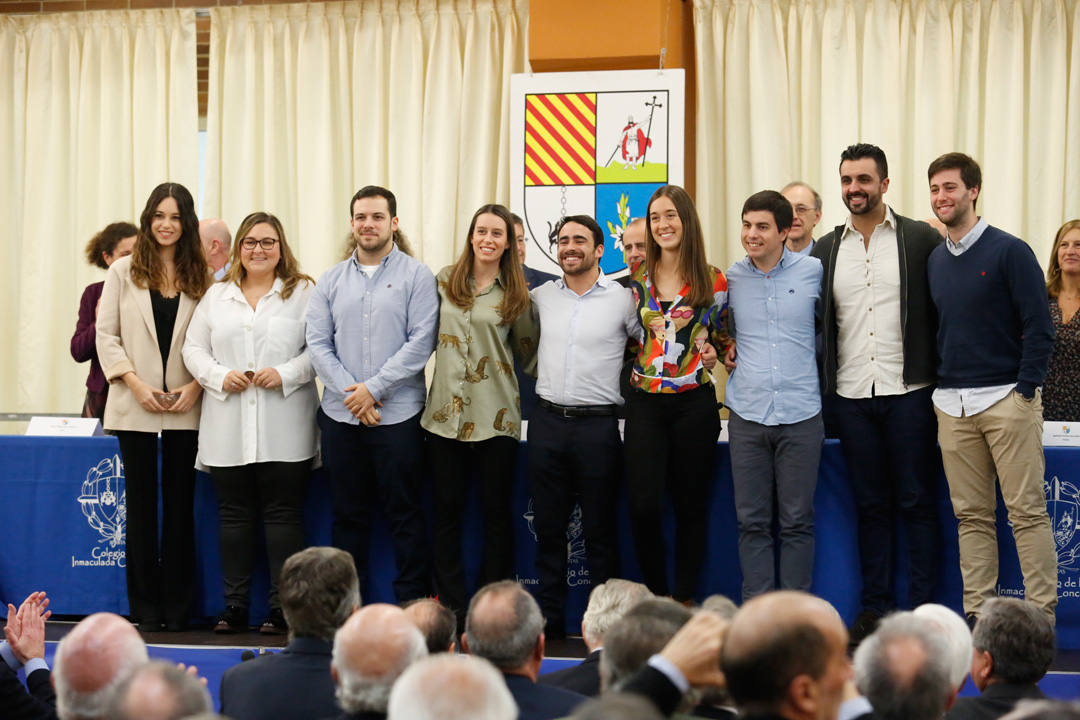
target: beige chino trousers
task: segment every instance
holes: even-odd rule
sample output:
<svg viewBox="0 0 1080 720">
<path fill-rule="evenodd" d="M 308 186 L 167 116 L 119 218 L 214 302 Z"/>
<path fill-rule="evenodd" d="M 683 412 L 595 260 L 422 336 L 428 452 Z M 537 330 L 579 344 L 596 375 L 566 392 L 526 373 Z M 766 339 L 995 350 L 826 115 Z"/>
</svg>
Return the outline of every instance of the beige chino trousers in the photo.
<svg viewBox="0 0 1080 720">
<path fill-rule="evenodd" d="M 1054 621 L 1057 602 L 1057 555 L 1043 489 L 1045 462 L 1042 444 L 1042 404 L 1040 391 L 1029 402 L 1014 390 L 990 408 L 971 416 L 956 418 L 937 409 L 939 443 L 953 507 L 959 526 L 959 554 L 963 584 L 964 612 L 978 615 L 984 602 L 995 596 L 998 577 L 998 556 L 995 517 L 996 500 L 995 479 L 996 473 L 1012 527 L 1024 581 L 1026 598 L 1042 609 Z"/>
</svg>

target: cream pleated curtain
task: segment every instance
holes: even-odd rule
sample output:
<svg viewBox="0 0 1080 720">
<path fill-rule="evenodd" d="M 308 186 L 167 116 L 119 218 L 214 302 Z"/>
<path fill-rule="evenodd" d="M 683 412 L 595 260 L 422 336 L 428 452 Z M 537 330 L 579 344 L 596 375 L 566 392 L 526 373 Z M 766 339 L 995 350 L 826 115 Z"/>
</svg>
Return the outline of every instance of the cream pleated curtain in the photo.
<svg viewBox="0 0 1080 720">
<path fill-rule="evenodd" d="M 248 212 L 265 209 L 279 216 L 305 271 L 316 276 L 340 259 L 349 227 L 349 200 L 357 189 L 367 184 L 385 185 L 396 194 L 402 227 L 420 258 L 435 270 L 451 262 L 462 245 L 472 212 L 483 203 L 509 201 L 508 123 L 510 74 L 526 69 L 526 0 L 374 0 L 368 1 L 211 8 L 210 91 L 207 116 L 207 154 L 203 217 L 222 216 L 233 231 Z"/>
<path fill-rule="evenodd" d="M 710 259 L 723 267 L 744 256 L 739 240 L 741 205 L 750 193 L 801 178 L 819 190 L 824 200 L 824 216 L 815 234 L 820 236 L 847 217 L 839 192 L 838 168 L 840 151 L 855 141 L 880 145 L 888 155 L 891 185 L 884 199 L 899 213 L 921 219 L 931 218 L 926 167 L 943 152 L 962 151 L 976 158 L 983 170 L 983 186 L 977 209 L 990 223 L 1027 239 L 1045 267 L 1056 228 L 1066 219 L 1080 216 L 1080 0 L 694 0 L 698 109 L 696 197 L 710 243 Z"/>
<path fill-rule="evenodd" d="M 178 181 L 196 192 L 198 116 L 196 98 L 195 22 L 193 10 L 156 10 L 67 13 L 27 16 L 0 16 L 0 217 L 3 221 L 5 262 L 0 264 L 6 299 L 0 317 L 0 336 L 7 346 L 0 354 L 0 411 L 79 413 L 89 364 L 75 364 L 68 352 L 81 294 L 87 284 L 104 278 L 103 272 L 86 264 L 82 250 L 92 235 L 111 221 L 135 221 L 152 187 L 165 180 Z"/>
</svg>

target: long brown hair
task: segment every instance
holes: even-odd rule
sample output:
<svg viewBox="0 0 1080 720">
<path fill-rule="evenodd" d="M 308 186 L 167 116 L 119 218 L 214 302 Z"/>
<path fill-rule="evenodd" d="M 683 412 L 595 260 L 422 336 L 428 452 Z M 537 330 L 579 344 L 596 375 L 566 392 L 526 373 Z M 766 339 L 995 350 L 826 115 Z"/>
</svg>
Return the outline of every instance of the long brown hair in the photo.
<svg viewBox="0 0 1080 720">
<path fill-rule="evenodd" d="M 167 197 L 174 198 L 178 207 L 181 225 L 181 235 L 177 242 L 174 260 L 176 280 L 180 290 L 196 300 L 202 297 L 210 282 L 208 267 L 203 252 L 198 230 L 198 221 L 191 194 L 184 186 L 177 183 L 162 183 L 153 190 L 141 215 L 139 232 L 132 256 L 130 276 L 137 287 L 160 291 L 169 290 L 163 262 L 160 257 L 157 241 L 153 237 L 151 226 L 154 214 L 159 204 Z"/>
<path fill-rule="evenodd" d="M 661 254 L 661 250 L 653 235 L 650 217 L 652 203 L 661 197 L 668 197 L 675 207 L 682 225 L 682 235 L 679 251 L 677 272 L 684 282 L 689 284 L 691 290 L 685 302 L 694 307 L 708 307 L 714 302 L 713 281 L 710 267 L 706 259 L 702 229 L 694 203 L 684 188 L 674 185 L 666 185 L 658 188 L 650 198 L 646 215 L 646 268 L 650 278 L 654 276 L 656 266 Z"/>
<path fill-rule="evenodd" d="M 1066 234 L 1072 230 L 1076 229 L 1080 229 L 1080 219 L 1075 219 L 1065 222 L 1056 233 L 1049 260 L 1047 272 L 1047 288 L 1049 297 L 1053 298 L 1057 298 L 1061 290 L 1061 271 L 1058 259 L 1058 250 Z"/>
<path fill-rule="evenodd" d="M 288 299 L 301 280 L 314 285 L 315 281 L 309 276 L 301 272 L 298 263 L 287 242 L 283 226 L 277 217 L 264 211 L 258 211 L 250 214 L 243 219 L 236 233 L 230 255 L 230 266 L 222 281 L 235 283 L 238 287 L 246 276 L 246 270 L 241 263 L 241 249 L 243 240 L 257 224 L 266 223 L 272 226 L 279 239 L 279 259 L 275 267 L 275 276 L 283 281 L 281 295 L 282 299 Z"/>
<path fill-rule="evenodd" d="M 445 289 L 447 297 L 453 304 L 464 310 L 471 310 L 474 300 L 474 292 L 469 283 L 469 279 L 472 275 L 475 256 L 471 241 L 478 218 L 484 214 L 494 214 L 505 222 L 507 243 L 499 262 L 499 269 L 505 295 L 499 309 L 502 326 L 512 322 L 529 306 L 529 295 L 521 264 L 518 258 L 513 236 L 513 223 L 509 210 L 501 204 L 486 204 L 479 208 L 472 217 L 464 249 L 452 269 Z"/>
</svg>

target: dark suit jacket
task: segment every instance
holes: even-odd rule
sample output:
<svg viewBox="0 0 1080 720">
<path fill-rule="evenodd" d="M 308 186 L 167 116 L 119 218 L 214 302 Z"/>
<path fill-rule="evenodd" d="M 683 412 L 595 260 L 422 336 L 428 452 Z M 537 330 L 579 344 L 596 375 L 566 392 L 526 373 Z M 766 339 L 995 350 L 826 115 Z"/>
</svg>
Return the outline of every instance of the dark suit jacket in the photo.
<svg viewBox="0 0 1080 720">
<path fill-rule="evenodd" d="M 27 687 L 24 688 L 16 673 L 7 666 L 5 662 L 0 661 L 0 713 L 7 720 L 54 720 L 57 716 L 55 710 L 55 696 L 50 681 L 50 671 L 43 669 L 33 672 L 27 679 Z"/>
<path fill-rule="evenodd" d="M 557 279 L 556 275 L 531 268 L 527 266 L 522 266 L 528 289 L 534 289 L 549 281 Z"/>
<path fill-rule="evenodd" d="M 518 720 L 552 720 L 569 716 L 580 703 L 586 700 L 585 696 L 557 687 L 535 683 L 525 676 L 504 673 L 504 678 L 519 710 Z"/>
<path fill-rule="evenodd" d="M 345 713 L 341 713 L 331 720 L 385 720 L 387 714 L 369 711 L 365 711 L 353 714 Z"/>
<path fill-rule="evenodd" d="M 1036 684 L 995 683 L 987 687 L 979 697 L 959 698 L 946 715 L 946 720 L 994 720 L 1012 711 L 1020 699 L 1042 699 L 1046 697 Z"/>
<path fill-rule="evenodd" d="M 220 689 L 221 713 L 235 720 L 261 720 L 265 718 L 305 720 L 334 717 L 342 713 L 335 700 L 335 689 L 330 670 L 332 644 L 322 639 L 307 637 L 299 637 L 292 640 L 283 652 L 264 655 L 229 668 L 223 675 Z"/>
<path fill-rule="evenodd" d="M 597 650 L 590 653 L 580 664 L 543 675 L 538 678 L 539 683 L 558 687 L 576 692 L 588 697 L 597 697 L 600 693 L 599 661 L 602 650 Z"/>
</svg>

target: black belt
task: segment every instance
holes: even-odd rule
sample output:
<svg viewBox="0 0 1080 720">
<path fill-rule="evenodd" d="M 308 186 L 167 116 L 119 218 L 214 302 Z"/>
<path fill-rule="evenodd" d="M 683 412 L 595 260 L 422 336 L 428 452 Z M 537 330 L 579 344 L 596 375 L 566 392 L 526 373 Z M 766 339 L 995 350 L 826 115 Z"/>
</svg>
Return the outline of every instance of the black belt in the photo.
<svg viewBox="0 0 1080 720">
<path fill-rule="evenodd" d="M 565 418 L 595 416 L 614 416 L 617 410 L 617 405 L 598 405 L 576 406 L 566 406 L 553 403 L 539 396 L 537 399 L 539 406 L 549 410 Z"/>
</svg>

